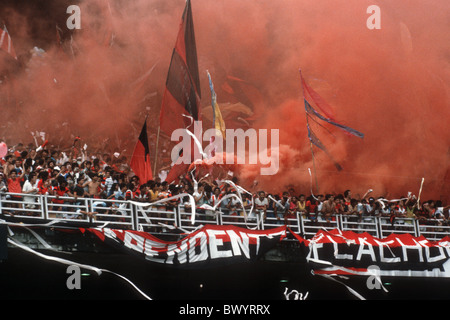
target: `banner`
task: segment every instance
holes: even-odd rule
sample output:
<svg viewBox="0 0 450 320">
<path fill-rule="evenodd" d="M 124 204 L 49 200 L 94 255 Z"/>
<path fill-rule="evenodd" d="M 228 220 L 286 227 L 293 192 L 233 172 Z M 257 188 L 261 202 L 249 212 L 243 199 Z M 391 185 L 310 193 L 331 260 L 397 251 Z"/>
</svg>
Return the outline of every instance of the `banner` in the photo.
<svg viewBox="0 0 450 320">
<path fill-rule="evenodd" d="M 306 261 L 312 265 L 315 274 L 342 275 L 364 275 L 393 276 L 418 277 L 450 277 L 450 238 L 446 237 L 436 242 L 427 240 L 424 236 L 414 237 L 410 234 L 393 234 L 381 239 L 374 237 L 367 233 L 356 233 L 349 231 L 340 231 L 336 229 L 331 231 L 320 230 L 311 240 L 305 240 L 300 237 L 296 238 L 308 247 Z"/>
<path fill-rule="evenodd" d="M 267 252 L 276 248 L 285 238 L 294 239 L 287 245 L 292 249 L 290 257 L 286 256 L 286 262 L 299 262 L 308 266 L 314 275 L 333 276 L 349 276 L 429 278 L 450 278 L 450 237 L 447 236 L 438 241 L 431 241 L 422 236 L 416 238 L 410 234 L 392 234 L 384 238 L 377 238 L 365 232 L 357 233 L 351 231 L 329 230 L 319 230 L 312 239 L 306 239 L 285 226 L 264 230 L 255 230 L 229 225 L 205 225 L 191 232 L 186 232 L 179 241 L 164 241 L 147 232 L 130 230 L 103 228 L 75 228 L 81 234 L 90 233 L 105 245 L 120 252 L 140 257 L 145 261 L 169 265 L 189 265 L 203 263 L 218 262 L 215 265 L 257 260 L 264 257 Z M 22 228 L 32 233 L 43 247 L 53 250 L 53 246 L 46 242 L 47 236 L 38 236 L 38 227 L 59 229 L 53 220 L 52 223 L 40 224 L 6 223 L 9 228 Z M 60 231 L 73 233 L 74 229 L 70 229 L 66 227 Z M 7 241 L 13 241 L 13 237 Z"/>
<path fill-rule="evenodd" d="M 169 242 L 161 240 L 145 232 L 104 228 L 102 229 L 86 229 L 99 237 L 105 243 L 142 257 L 146 260 L 164 264 L 179 265 L 190 264 L 200 262 L 228 259 L 241 260 L 253 260 L 258 258 L 271 249 L 286 236 L 286 227 L 284 226 L 268 230 L 252 230 L 241 228 L 234 226 L 225 226 L 207 225 L 198 230 L 187 235 L 182 240 L 175 242 Z"/>
</svg>

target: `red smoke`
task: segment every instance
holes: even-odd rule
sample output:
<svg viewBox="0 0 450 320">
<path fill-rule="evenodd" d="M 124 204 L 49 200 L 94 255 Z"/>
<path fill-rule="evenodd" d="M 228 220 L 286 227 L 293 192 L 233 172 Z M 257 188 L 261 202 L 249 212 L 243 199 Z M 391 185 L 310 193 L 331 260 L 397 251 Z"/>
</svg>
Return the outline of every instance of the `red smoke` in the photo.
<svg viewBox="0 0 450 320">
<path fill-rule="evenodd" d="M 406 4 L 394 1 L 337 1 L 284 0 L 278 1 L 192 0 L 192 5 L 202 88 L 202 103 L 206 108 L 211 104 L 206 69 L 210 72 L 214 82 L 219 104 L 229 102 L 221 86 L 227 75 L 245 80 L 258 88 L 265 101 L 254 106 L 257 120 L 250 125 L 255 128 L 280 128 L 280 170 L 276 177 L 258 175 L 259 169 L 249 167 L 242 170 L 241 183 L 248 187 L 256 178 L 260 187 L 272 192 L 281 191 L 291 184 L 298 193 L 310 193 L 310 167 L 315 193 L 342 192 L 347 188 L 362 195 L 369 188 L 374 189 L 374 195 L 395 198 L 411 192 L 418 195 L 421 179 L 425 178 L 422 199 L 446 197 L 449 193 L 449 89 L 448 0 L 428 2 L 413 0 Z M 31 141 L 30 131 L 44 131 L 49 134 L 50 143 L 56 146 L 71 145 L 73 136 L 80 135 L 88 147 L 122 151 L 130 156 L 145 115 L 149 112 L 150 139 L 154 142 L 162 92 L 185 1 L 119 1 L 109 0 L 111 12 L 105 0 L 80 1 L 82 29 L 73 33 L 75 57 L 62 55 L 54 39 L 55 32 L 52 28 L 38 43 L 36 26 L 50 23 L 34 11 L 17 8 L 2 8 L 8 15 L 7 24 L 18 53 L 26 67 L 3 85 L 2 97 L 9 97 L 0 133 L 11 144 Z M 333 107 L 337 121 L 364 133 L 364 139 L 349 136 L 338 129 L 328 126 L 334 137 L 316 125 L 312 125 L 314 131 L 344 170 L 338 172 L 326 154 L 314 147 L 315 163 L 319 190 L 316 189 L 310 145 L 308 140 L 299 71 L 301 69 L 306 82 Z M 381 8 L 381 30 L 370 30 L 365 26 L 369 15 L 365 10 L 373 3 Z M 60 27 L 65 29 L 65 7 L 60 4 L 58 8 L 48 7 L 49 11 L 59 10 Z M 46 51 L 44 58 L 25 56 L 36 45 Z M 107 45 L 112 32 L 115 36 L 112 46 Z"/>
</svg>

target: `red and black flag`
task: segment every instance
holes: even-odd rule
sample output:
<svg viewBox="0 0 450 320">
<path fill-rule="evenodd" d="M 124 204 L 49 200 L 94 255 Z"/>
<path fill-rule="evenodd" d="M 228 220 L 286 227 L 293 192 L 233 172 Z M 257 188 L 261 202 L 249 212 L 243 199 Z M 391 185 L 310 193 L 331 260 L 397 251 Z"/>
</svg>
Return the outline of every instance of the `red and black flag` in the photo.
<svg viewBox="0 0 450 320">
<path fill-rule="evenodd" d="M 175 46 L 173 50 L 167 78 L 160 114 L 160 129 L 170 137 L 174 129 L 187 127 L 185 123 L 186 119 L 183 114 L 191 116 L 195 120 L 199 120 L 200 116 L 200 101 L 201 95 L 196 47 L 193 21 L 190 0 L 187 0 Z"/>
<path fill-rule="evenodd" d="M 145 120 L 143 127 L 139 136 L 139 138 L 134 150 L 130 164 L 131 168 L 135 174 L 135 175 L 139 177 L 141 183 L 145 183 L 149 180 L 152 180 L 153 178 L 150 159 L 149 147 L 147 131 L 147 121 Z"/>
</svg>

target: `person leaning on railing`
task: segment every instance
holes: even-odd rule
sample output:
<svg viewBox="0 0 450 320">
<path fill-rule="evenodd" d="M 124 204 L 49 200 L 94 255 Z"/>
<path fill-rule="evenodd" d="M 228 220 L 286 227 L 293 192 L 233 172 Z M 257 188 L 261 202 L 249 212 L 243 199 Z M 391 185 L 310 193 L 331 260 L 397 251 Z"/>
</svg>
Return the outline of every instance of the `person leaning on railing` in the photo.
<svg viewBox="0 0 450 320">
<path fill-rule="evenodd" d="M 258 213 L 262 219 L 266 220 L 266 214 L 267 208 L 269 204 L 268 199 L 267 199 L 264 191 L 259 191 L 258 193 L 258 197 L 254 200 L 255 206 L 255 213 Z"/>
<path fill-rule="evenodd" d="M 442 214 L 435 214 L 437 213 L 437 209 L 436 202 L 433 200 L 428 200 L 428 201 L 424 203 L 422 207 L 423 207 L 424 216 L 425 216 L 427 220 L 427 224 L 436 225 L 442 225 L 445 221 L 445 217 L 442 211 Z M 443 216 L 444 220 L 441 220 Z"/>
<path fill-rule="evenodd" d="M 327 194 L 325 197 L 325 201 L 323 202 L 322 211 L 322 215 L 324 219 L 327 224 L 331 223 L 332 217 L 332 215 L 336 214 L 336 208 L 334 199 L 334 195 L 330 194 Z"/>
<path fill-rule="evenodd" d="M 38 194 L 39 190 L 38 186 L 37 185 L 37 175 L 35 172 L 31 172 L 28 177 L 28 178 L 24 183 L 22 189 L 22 193 L 25 194 L 30 194 L 34 195 Z M 36 206 L 36 197 L 30 196 L 24 196 L 25 208 L 30 209 L 34 209 Z"/>
<path fill-rule="evenodd" d="M 450 205 L 443 207 L 442 201 L 438 200 L 435 205 L 436 206 L 436 210 L 434 214 L 436 219 L 437 219 L 439 227 L 440 226 L 446 226 L 450 225 L 449 215 L 450 211 Z"/>
</svg>

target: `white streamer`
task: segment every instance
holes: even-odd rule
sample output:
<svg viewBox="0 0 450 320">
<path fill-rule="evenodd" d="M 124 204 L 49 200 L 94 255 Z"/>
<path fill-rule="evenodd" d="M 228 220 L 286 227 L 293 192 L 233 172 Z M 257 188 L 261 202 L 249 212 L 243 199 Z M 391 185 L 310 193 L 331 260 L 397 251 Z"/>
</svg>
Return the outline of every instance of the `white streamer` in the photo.
<svg viewBox="0 0 450 320">
<path fill-rule="evenodd" d="M 421 194 L 424 181 L 424 178 L 422 178 L 419 192 L 417 200 L 417 206 L 420 210 L 420 198 Z"/>
<path fill-rule="evenodd" d="M 202 146 L 202 145 L 194 134 L 187 129 L 192 125 L 192 124 L 194 120 L 192 117 L 184 114 L 181 115 L 188 118 L 191 120 L 191 123 L 186 127 L 186 131 L 192 138 L 197 146 L 198 149 L 201 154 L 203 159 L 207 159 L 208 157 L 204 152 Z"/>
<path fill-rule="evenodd" d="M 142 202 L 130 201 L 130 203 L 135 204 L 133 205 L 145 207 L 154 206 L 173 200 L 187 196 L 188 196 L 190 200 L 191 210 L 191 223 L 194 224 L 195 222 L 195 209 L 196 205 L 194 197 L 190 194 L 188 193 L 183 193 L 174 196 L 149 203 L 150 202 Z"/>
<path fill-rule="evenodd" d="M 135 288 L 142 296 L 148 300 L 153 300 L 148 296 L 128 279 L 121 275 L 106 269 L 103 269 L 88 265 L 82 264 L 76 262 L 61 258 L 46 255 L 36 251 L 24 245 L 12 240 L 12 239 L 8 238 L 8 242 L 26 251 L 34 254 L 39 257 L 52 261 L 68 265 L 76 265 L 81 268 L 91 270 L 95 272 L 100 276 L 103 272 L 107 272 L 117 276 L 131 284 L 133 288 Z"/>
<path fill-rule="evenodd" d="M 247 228 L 253 230 L 255 230 L 258 226 L 258 225 L 254 228 L 250 228 L 247 224 L 247 222 L 248 216 L 243 203 L 242 196 L 242 192 L 244 192 L 248 194 L 252 197 L 252 204 L 249 213 L 250 214 L 253 212 L 254 208 L 254 198 L 253 194 L 248 191 L 240 186 L 236 185 L 233 181 L 229 180 L 224 180 L 224 182 L 229 184 L 233 186 L 236 190 L 239 196 L 239 200 L 242 206 L 243 211 L 244 213 L 245 223 Z M 260 223 L 262 223 L 262 219 L 261 218 Z"/>
<path fill-rule="evenodd" d="M 308 168 L 308 170 L 310 177 L 310 183 L 311 195 L 314 199 L 318 201 L 319 199 L 314 196 L 313 192 L 312 183 L 313 183 L 312 180 L 312 176 L 310 168 Z"/>
</svg>

